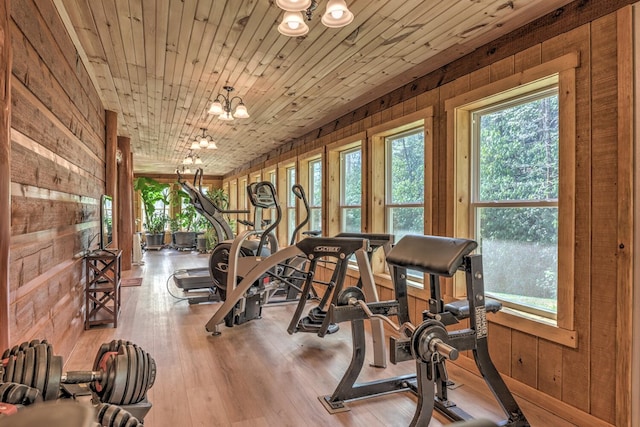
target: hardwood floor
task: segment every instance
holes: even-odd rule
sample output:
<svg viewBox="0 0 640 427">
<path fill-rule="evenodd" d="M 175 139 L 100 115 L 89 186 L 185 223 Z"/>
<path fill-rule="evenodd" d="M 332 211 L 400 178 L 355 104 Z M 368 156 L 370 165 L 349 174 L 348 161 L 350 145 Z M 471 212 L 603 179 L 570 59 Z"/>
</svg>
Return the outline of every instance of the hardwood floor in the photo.
<svg viewBox="0 0 640 427">
<path fill-rule="evenodd" d="M 232 328 L 224 328 L 221 336 L 211 336 L 203 327 L 220 304 L 189 305 L 186 301 L 174 299 L 167 291 L 166 284 L 173 271 L 179 268 L 203 267 L 207 265 L 207 255 L 166 250 L 144 253 L 145 264 L 124 273 L 124 277 L 143 277 L 142 286 L 122 288 L 122 311 L 117 328 L 97 327 L 83 333 L 65 367 L 69 370 L 90 368 L 100 344 L 115 339 L 125 339 L 135 342 L 155 358 L 158 370 L 155 384 L 147 395 L 153 407 L 145 419 L 145 425 L 151 427 L 228 426 L 237 427 L 296 426 L 406 426 L 411 422 L 417 400 L 407 392 L 350 402 L 351 411 L 332 415 L 327 412 L 319 401 L 318 396 L 331 394 L 351 359 L 351 338 L 348 325 L 343 323 L 338 333 L 321 339 L 314 334 L 287 334 L 286 328 L 294 309 L 293 305 L 268 306 L 263 310 L 263 318 Z M 501 420 L 503 414 L 480 378 L 460 368 L 448 365 L 451 378 L 460 386 L 450 393 L 451 399 L 473 416 Z M 560 427 L 573 425 L 523 401 L 521 405 L 531 424 Z M 360 380 L 368 380 L 415 372 L 413 361 L 381 369 L 366 367 Z M 430 426 L 442 426 L 450 423 L 435 413 Z"/>
</svg>

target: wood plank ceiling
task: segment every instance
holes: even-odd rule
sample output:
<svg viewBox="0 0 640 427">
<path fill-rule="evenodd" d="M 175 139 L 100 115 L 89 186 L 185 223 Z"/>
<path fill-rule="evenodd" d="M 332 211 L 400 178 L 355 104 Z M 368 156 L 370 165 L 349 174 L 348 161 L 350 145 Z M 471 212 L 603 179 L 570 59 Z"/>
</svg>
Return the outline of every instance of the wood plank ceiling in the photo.
<svg viewBox="0 0 640 427">
<path fill-rule="evenodd" d="M 305 37 L 285 37 L 276 30 L 284 12 L 269 0 L 53 0 L 100 92 L 105 108 L 118 113 L 118 133 L 131 138 L 135 173 L 173 173 L 190 150 L 191 144 L 203 129 L 217 141 L 218 150 L 198 150 L 207 174 L 222 175 L 406 83 L 472 51 L 476 48 L 524 24 L 567 4 L 569 0 L 346 0 L 356 19 L 346 27 L 335 29 L 325 27 L 320 21 L 327 0 L 320 0 Z M 233 86 L 248 108 L 250 118 L 226 122 L 206 113 L 209 105 L 225 85 Z"/>
</svg>

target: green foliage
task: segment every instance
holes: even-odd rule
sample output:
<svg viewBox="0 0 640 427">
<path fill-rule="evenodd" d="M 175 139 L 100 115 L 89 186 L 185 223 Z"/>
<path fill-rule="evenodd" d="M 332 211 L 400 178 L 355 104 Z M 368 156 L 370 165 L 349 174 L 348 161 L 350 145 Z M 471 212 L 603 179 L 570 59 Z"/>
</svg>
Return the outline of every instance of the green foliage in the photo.
<svg viewBox="0 0 640 427">
<path fill-rule="evenodd" d="M 166 226 L 166 218 L 164 214 L 164 209 L 168 203 L 167 191 L 170 185 L 165 183 L 160 183 L 152 178 L 146 177 L 139 177 L 134 179 L 134 190 L 140 192 L 145 212 L 145 220 L 144 225 L 147 230 L 152 226 L 152 220 L 158 222 L 159 215 L 156 215 L 156 203 L 161 202 L 162 206 L 162 216 L 164 219 Z"/>
<path fill-rule="evenodd" d="M 155 212 L 146 224 L 146 229 L 148 233 L 153 234 L 163 234 L 168 220 L 167 216 L 163 213 Z"/>
<path fill-rule="evenodd" d="M 476 215 L 479 225 L 487 290 L 534 298 L 555 299 L 557 295 L 557 260 L 558 210 L 556 206 L 531 206 L 531 202 L 548 201 L 557 201 L 559 188 L 559 159 L 558 96 L 548 96 L 543 98 L 484 113 L 476 117 L 479 140 L 477 173 L 479 177 L 478 202 L 515 202 L 520 205 L 516 207 L 500 206 L 478 208 Z"/>
</svg>

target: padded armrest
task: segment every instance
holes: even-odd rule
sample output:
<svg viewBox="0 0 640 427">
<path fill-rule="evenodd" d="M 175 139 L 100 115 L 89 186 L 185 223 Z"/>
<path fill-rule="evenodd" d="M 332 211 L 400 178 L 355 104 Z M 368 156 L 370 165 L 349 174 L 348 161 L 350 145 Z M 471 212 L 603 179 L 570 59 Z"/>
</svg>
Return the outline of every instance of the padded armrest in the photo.
<svg viewBox="0 0 640 427">
<path fill-rule="evenodd" d="M 468 300 L 464 299 L 448 303 L 444 305 L 444 310 L 451 313 L 459 320 L 465 319 L 469 317 L 469 304 Z M 502 304 L 498 301 L 491 299 L 487 298 L 485 301 L 485 308 L 487 312 L 495 313 L 501 310 Z"/>
<path fill-rule="evenodd" d="M 386 259 L 388 264 L 400 267 L 404 267 L 435 275 L 451 277 L 461 265 L 464 257 L 474 250 L 478 246 L 474 240 L 433 236 L 415 235 L 406 235 L 390 251 Z"/>
</svg>

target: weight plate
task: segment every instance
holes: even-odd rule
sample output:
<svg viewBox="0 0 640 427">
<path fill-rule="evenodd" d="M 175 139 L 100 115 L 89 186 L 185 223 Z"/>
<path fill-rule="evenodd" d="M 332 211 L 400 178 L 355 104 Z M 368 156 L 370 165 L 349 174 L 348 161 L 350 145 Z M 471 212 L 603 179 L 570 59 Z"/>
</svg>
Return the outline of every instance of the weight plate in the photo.
<svg viewBox="0 0 640 427">
<path fill-rule="evenodd" d="M 28 347 L 25 351 L 25 362 L 24 366 L 22 379 L 21 383 L 31 387 L 33 379 L 35 366 L 35 351 L 33 347 Z"/>
<path fill-rule="evenodd" d="M 110 402 L 113 389 L 113 385 L 115 376 L 115 360 L 117 353 L 109 352 L 103 354 L 103 361 L 100 366 L 104 366 L 102 370 L 102 379 L 100 383 L 95 383 L 95 389 L 102 402 Z"/>
<path fill-rule="evenodd" d="M 35 367 L 34 372 L 33 387 L 37 388 L 44 397 L 46 380 L 47 366 L 47 349 L 46 344 L 41 343 L 34 348 L 35 352 Z"/>
<path fill-rule="evenodd" d="M 110 406 L 111 405 L 104 403 L 100 403 L 96 408 L 96 421 L 101 425 L 99 426 L 103 426 L 102 420 L 103 420 L 105 413 Z"/>
<path fill-rule="evenodd" d="M 140 402 L 143 398 L 146 390 L 146 383 L 148 375 L 147 373 L 146 358 L 143 351 L 139 346 L 135 346 L 137 354 L 138 368 L 138 373 L 136 383 L 136 389 L 134 393 L 133 402 L 131 403 L 136 403 Z"/>
<path fill-rule="evenodd" d="M 93 370 L 95 371 L 100 370 L 99 365 L 100 362 L 104 354 L 108 352 L 109 350 L 109 344 L 107 343 L 103 343 L 100 347 L 98 351 L 94 360 L 93 366 Z"/>
<path fill-rule="evenodd" d="M 148 358 L 149 364 L 149 379 L 147 387 L 147 389 L 150 389 L 153 385 L 155 381 L 156 377 L 156 365 L 155 361 L 150 354 L 146 353 Z"/>
<path fill-rule="evenodd" d="M 351 298 L 355 298 L 357 300 L 365 300 L 364 293 L 360 288 L 356 287 L 348 287 L 342 291 L 338 296 L 337 303 L 338 306 L 343 306 L 348 305 Z"/>
<path fill-rule="evenodd" d="M 25 354 L 22 352 L 18 352 L 16 355 L 16 359 L 13 377 L 10 382 L 21 383 L 22 375 L 24 366 L 24 362 Z"/>
<path fill-rule="evenodd" d="M 124 427 L 129 419 L 131 418 L 131 414 L 128 411 L 121 409 L 116 415 L 113 421 L 112 425 L 115 427 Z"/>
<path fill-rule="evenodd" d="M 45 400 L 54 400 L 58 398 L 60 387 L 63 366 L 62 357 L 60 356 L 52 356 L 50 361 L 48 377 L 47 384 L 47 396 L 45 396 Z"/>
<path fill-rule="evenodd" d="M 122 404 L 131 404 L 133 401 L 133 394 L 136 388 L 137 374 L 138 370 L 137 353 L 134 345 L 125 345 L 128 357 L 127 384 Z"/>
<path fill-rule="evenodd" d="M 5 396 L 13 385 L 14 383 L 9 382 L 5 382 L 0 384 L 0 402 L 7 402 L 6 396 Z"/>
<path fill-rule="evenodd" d="M 101 420 L 99 420 L 102 426 L 114 427 L 114 421 L 116 416 L 121 410 L 122 409 L 117 406 L 113 405 L 108 405 Z"/>
<path fill-rule="evenodd" d="M 53 352 L 51 345 L 46 345 L 46 360 L 45 379 L 45 383 L 43 391 L 43 397 L 45 401 L 53 399 L 51 391 L 49 391 L 49 376 L 50 372 L 51 362 L 53 356 L 52 352 Z"/>
<path fill-rule="evenodd" d="M 11 382 L 12 377 L 15 366 L 15 356 L 13 355 L 9 355 L 6 360 L 7 360 L 7 364 L 4 370 L 3 381 L 6 382 Z"/>
<path fill-rule="evenodd" d="M 127 380 L 128 359 L 125 347 L 121 347 L 117 356 L 114 358 L 112 368 L 112 387 L 108 403 L 119 404 L 123 401 Z"/>
</svg>

